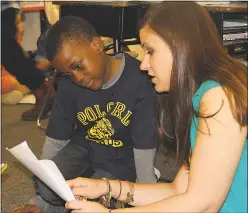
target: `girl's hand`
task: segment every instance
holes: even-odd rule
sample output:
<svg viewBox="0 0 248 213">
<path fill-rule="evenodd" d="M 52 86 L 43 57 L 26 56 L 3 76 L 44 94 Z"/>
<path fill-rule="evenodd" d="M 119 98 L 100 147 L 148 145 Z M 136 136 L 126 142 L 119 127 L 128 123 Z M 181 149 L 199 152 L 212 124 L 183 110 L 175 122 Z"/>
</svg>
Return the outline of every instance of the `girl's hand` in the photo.
<svg viewBox="0 0 248 213">
<path fill-rule="evenodd" d="M 84 200 L 80 201 L 79 200 L 76 200 L 72 201 L 66 202 L 65 207 L 68 209 L 72 209 L 74 210 L 70 213 L 86 213 L 95 212 L 93 213 L 100 212 L 102 213 L 107 212 L 105 213 L 109 212 L 108 209 L 107 209 L 100 204 L 96 202 L 93 202 Z"/>
<path fill-rule="evenodd" d="M 67 181 L 72 191 L 75 196 L 79 196 L 90 199 L 94 199 L 102 196 L 107 194 L 108 190 L 108 188 L 104 180 L 94 179 L 82 178 L 80 177 L 75 179 Z"/>
</svg>

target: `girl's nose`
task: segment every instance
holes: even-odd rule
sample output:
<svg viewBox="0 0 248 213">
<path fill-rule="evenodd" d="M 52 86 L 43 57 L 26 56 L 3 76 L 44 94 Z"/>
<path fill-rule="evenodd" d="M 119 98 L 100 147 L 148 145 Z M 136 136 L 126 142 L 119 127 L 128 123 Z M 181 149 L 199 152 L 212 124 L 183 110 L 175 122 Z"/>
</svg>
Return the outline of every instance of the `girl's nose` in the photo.
<svg viewBox="0 0 248 213">
<path fill-rule="evenodd" d="M 144 71 L 148 70 L 150 67 L 149 56 L 147 56 L 145 55 L 140 65 L 140 69 Z"/>
</svg>

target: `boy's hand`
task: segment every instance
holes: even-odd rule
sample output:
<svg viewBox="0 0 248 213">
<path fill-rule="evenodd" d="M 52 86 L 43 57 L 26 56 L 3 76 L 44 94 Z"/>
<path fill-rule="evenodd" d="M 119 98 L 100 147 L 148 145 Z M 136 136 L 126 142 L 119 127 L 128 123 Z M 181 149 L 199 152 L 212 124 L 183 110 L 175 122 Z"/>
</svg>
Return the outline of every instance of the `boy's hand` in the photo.
<svg viewBox="0 0 248 213">
<path fill-rule="evenodd" d="M 73 194 L 76 196 L 80 196 L 84 198 L 94 199 L 102 196 L 107 194 L 108 190 L 107 184 L 106 184 L 104 180 L 102 180 L 83 178 L 80 177 L 75 179 L 67 181 L 67 182 L 72 190 Z"/>
<path fill-rule="evenodd" d="M 33 205 L 25 205 L 20 207 L 19 207 L 15 209 L 14 209 L 12 213 L 43 213 L 41 209 L 37 206 Z"/>
</svg>

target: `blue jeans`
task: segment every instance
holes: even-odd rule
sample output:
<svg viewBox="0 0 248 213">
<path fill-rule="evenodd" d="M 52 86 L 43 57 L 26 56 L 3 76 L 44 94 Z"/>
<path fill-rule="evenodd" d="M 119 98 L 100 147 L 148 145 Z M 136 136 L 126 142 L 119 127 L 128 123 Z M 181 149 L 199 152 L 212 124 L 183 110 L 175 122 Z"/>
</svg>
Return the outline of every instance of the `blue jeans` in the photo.
<svg viewBox="0 0 248 213">
<path fill-rule="evenodd" d="M 109 179 L 116 179 L 115 176 L 105 171 L 98 169 L 93 170 L 90 166 L 88 151 L 83 147 L 78 144 L 68 143 L 65 147 L 60 150 L 51 160 L 53 160 L 62 174 L 66 180 L 73 179 L 77 177 L 89 177 L 93 178 L 98 179 L 105 177 Z M 29 203 L 39 206 L 44 212 L 49 213 L 49 212 L 54 213 L 63 213 L 69 211 L 64 208 L 65 201 L 63 200 L 44 183 L 39 179 L 35 175 L 33 178 L 35 185 L 36 197 L 31 199 Z M 44 152 L 56 153 L 56 148 L 52 145 L 46 144 L 49 148 Z M 50 153 L 43 153 L 43 157 L 46 155 Z"/>
</svg>

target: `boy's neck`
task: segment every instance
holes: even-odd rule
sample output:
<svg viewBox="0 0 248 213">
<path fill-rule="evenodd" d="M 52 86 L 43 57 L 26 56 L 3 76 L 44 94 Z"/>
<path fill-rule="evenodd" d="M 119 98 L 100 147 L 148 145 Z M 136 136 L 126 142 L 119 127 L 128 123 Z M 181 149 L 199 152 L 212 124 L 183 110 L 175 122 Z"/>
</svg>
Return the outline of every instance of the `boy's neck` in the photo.
<svg viewBox="0 0 248 213">
<path fill-rule="evenodd" d="M 122 59 L 123 58 L 115 58 L 107 55 L 105 56 L 106 58 L 106 68 L 105 66 L 106 71 L 104 79 L 104 84 L 105 84 L 111 80 L 116 74 L 117 73 L 121 63 Z"/>
</svg>

